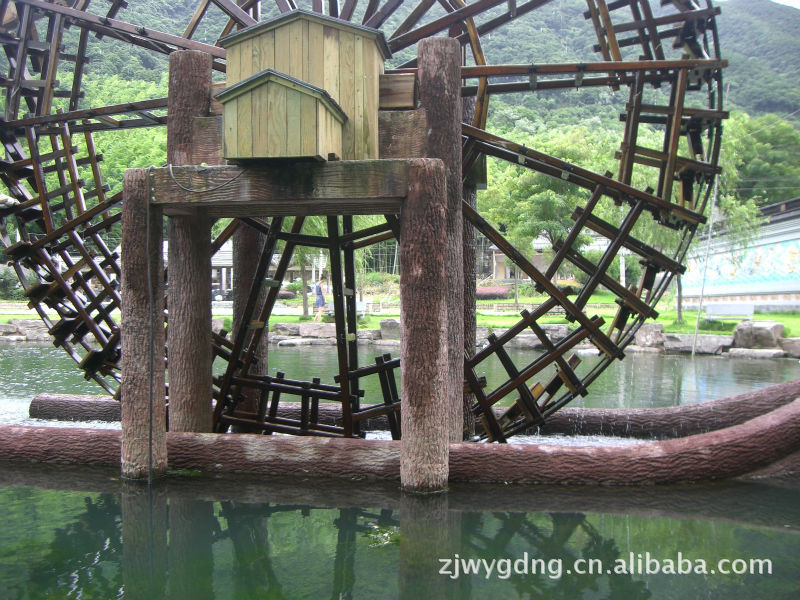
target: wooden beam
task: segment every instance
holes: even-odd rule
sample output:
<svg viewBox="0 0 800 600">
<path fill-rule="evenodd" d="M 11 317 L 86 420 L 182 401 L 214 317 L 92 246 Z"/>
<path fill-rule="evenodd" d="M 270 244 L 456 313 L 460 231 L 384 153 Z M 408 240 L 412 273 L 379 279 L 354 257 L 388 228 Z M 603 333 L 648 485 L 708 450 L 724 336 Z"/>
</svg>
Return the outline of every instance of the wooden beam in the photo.
<svg viewBox="0 0 800 600">
<path fill-rule="evenodd" d="M 236 166 L 180 167 L 152 169 L 154 188 L 152 203 L 163 207 L 165 214 L 184 214 L 198 208 L 206 208 L 211 217 L 230 216 L 245 216 L 254 214 L 274 216 L 354 214 L 399 214 L 408 186 L 408 166 L 406 160 L 376 160 L 372 161 L 344 161 L 267 166 L 240 167 Z"/>
<path fill-rule="evenodd" d="M 78 26 L 106 33 L 117 32 L 124 34 L 133 43 L 137 40 L 153 41 L 171 46 L 178 49 L 192 49 L 206 52 L 217 58 L 225 58 L 226 53 L 223 48 L 146 28 L 136 25 L 59 5 L 37 0 L 18 0 L 21 2 L 45 13 L 57 13 L 67 17 Z"/>
</svg>

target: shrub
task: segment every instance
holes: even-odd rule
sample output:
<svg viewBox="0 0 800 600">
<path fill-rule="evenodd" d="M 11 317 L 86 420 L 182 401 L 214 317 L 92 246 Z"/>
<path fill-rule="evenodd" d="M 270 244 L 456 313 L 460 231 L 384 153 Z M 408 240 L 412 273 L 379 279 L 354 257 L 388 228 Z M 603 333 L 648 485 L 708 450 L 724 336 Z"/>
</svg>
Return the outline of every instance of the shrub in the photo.
<svg viewBox="0 0 800 600">
<path fill-rule="evenodd" d="M 300 281 L 295 281 L 283 286 L 284 291 L 285 290 L 290 291 L 295 293 L 299 292 L 302 288 L 302 282 Z"/>
<path fill-rule="evenodd" d="M 495 300 L 508 299 L 510 294 L 514 292 L 513 291 L 511 286 L 491 286 L 487 287 L 481 287 L 476 289 L 476 300 Z"/>
</svg>

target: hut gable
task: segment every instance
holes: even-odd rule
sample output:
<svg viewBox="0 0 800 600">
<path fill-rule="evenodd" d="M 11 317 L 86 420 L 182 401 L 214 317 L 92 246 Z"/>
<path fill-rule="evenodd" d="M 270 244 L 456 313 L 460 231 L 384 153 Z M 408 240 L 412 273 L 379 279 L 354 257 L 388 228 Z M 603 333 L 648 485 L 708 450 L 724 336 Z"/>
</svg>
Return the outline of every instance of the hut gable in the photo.
<svg viewBox="0 0 800 600">
<path fill-rule="evenodd" d="M 347 160 L 375 159 L 379 157 L 378 136 L 378 111 L 380 91 L 380 78 L 384 69 L 384 60 L 391 55 L 382 32 L 304 10 L 293 10 L 270 20 L 263 21 L 222 38 L 219 43 L 227 50 L 226 66 L 228 86 L 233 86 L 268 69 L 279 72 L 326 91 L 348 117 L 342 128 L 341 158 Z"/>
<path fill-rule="evenodd" d="M 325 90 L 271 69 L 266 69 L 220 92 L 216 96 L 223 106 L 224 140 L 224 156 L 230 160 L 289 158 L 301 158 L 327 159 L 333 155 L 340 157 L 342 153 L 342 126 L 348 120 L 344 112 Z"/>
</svg>

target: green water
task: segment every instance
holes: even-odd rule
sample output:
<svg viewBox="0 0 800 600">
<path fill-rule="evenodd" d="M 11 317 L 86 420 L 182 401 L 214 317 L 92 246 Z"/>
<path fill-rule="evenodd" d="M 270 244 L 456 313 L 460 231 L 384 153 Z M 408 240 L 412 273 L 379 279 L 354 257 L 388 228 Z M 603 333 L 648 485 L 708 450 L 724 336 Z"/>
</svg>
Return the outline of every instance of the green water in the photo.
<svg viewBox="0 0 800 600">
<path fill-rule="evenodd" d="M 800 509 L 796 500 L 798 489 L 740 483 L 676 488 L 455 487 L 447 495 L 423 499 L 401 495 L 394 485 L 357 483 L 175 477 L 150 489 L 140 484 L 122 484 L 111 471 L 0 465 L 0 496 L 5 518 L 0 535 L 0 596 L 6 600 L 55 599 L 227 599 L 310 598 L 390 599 L 579 598 L 594 599 L 795 598 L 800 585 Z M 455 561 L 484 560 L 494 568 L 467 575 L 453 566 Z M 722 559 L 724 568 L 748 571 L 730 575 L 716 572 Z M 674 574 L 653 573 L 656 567 L 664 570 L 674 560 Z"/>
<path fill-rule="evenodd" d="M 0 503 L 5 517 L 0 532 L 0 600 L 79 599 L 257 600 L 274 598 L 343 599 L 605 599 L 795 599 L 800 589 L 800 507 L 797 481 L 780 487 L 742 482 L 682 487 L 602 488 L 456 486 L 446 495 L 430 499 L 402 496 L 394 484 L 173 476 L 151 488 L 120 482 L 117 471 L 0 463 Z M 632 354 L 612 367 L 592 387 L 590 397 L 576 401 L 589 406 L 663 406 L 701 401 L 755 389 L 800 376 L 797 360 L 741 360 Z M 0 347 L 0 424 L 27 423 L 27 403 L 38 392 L 96 393 L 64 354 L 49 346 Z M 335 353 L 324 347 L 272 349 L 270 369 L 298 378 L 318 376 L 329 382 L 335 370 Z M 485 372 L 491 385 L 503 375 L 489 363 Z M 363 364 L 384 349 L 362 348 Z M 726 568 L 745 572 L 719 573 L 720 559 Z M 465 575 L 464 566 L 481 569 Z M 519 352 L 516 360 L 533 360 Z"/>
</svg>

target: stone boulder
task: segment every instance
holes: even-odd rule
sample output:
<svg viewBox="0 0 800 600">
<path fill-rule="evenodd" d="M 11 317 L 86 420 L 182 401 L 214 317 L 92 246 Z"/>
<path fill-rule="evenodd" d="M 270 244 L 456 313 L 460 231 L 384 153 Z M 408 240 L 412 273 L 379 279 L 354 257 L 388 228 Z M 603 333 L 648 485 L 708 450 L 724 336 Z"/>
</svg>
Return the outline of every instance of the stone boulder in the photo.
<svg viewBox="0 0 800 600">
<path fill-rule="evenodd" d="M 482 344 L 486 340 L 490 333 L 489 327 L 484 326 L 480 326 L 476 328 L 476 344 Z"/>
<path fill-rule="evenodd" d="M 800 338 L 780 338 L 779 343 L 781 348 L 786 354 L 788 356 L 796 358 L 800 358 Z"/>
<path fill-rule="evenodd" d="M 569 326 L 566 324 L 543 324 L 542 327 L 550 341 L 555 344 L 567 337 L 569 333 Z"/>
<path fill-rule="evenodd" d="M 0 336 L 18 336 L 19 334 L 16 326 L 9 324 L 0 323 Z"/>
<path fill-rule="evenodd" d="M 357 330 L 357 340 L 365 340 L 369 341 L 381 339 L 381 330 Z"/>
<path fill-rule="evenodd" d="M 645 323 L 640 328 L 635 335 L 635 345 L 645 348 L 658 348 L 664 346 L 664 337 L 663 324 L 659 323 Z"/>
<path fill-rule="evenodd" d="M 27 341 L 52 341 L 52 338 L 49 333 L 46 325 L 41 320 L 11 320 L 9 325 L 13 325 L 21 335 L 24 335 Z"/>
<path fill-rule="evenodd" d="M 336 335 L 335 323 L 330 323 L 303 322 L 299 324 L 299 335 L 304 338 L 322 338 L 335 337 Z"/>
<path fill-rule="evenodd" d="M 744 321 L 738 324 L 734 332 L 734 346 L 740 348 L 775 348 L 779 346 L 779 340 L 783 337 L 784 331 L 783 325 L 777 322 L 771 321 Z"/>
<path fill-rule="evenodd" d="M 216 333 L 220 333 L 224 328 L 225 317 L 218 317 L 216 318 L 212 318 L 212 332 Z"/>
<path fill-rule="evenodd" d="M 728 353 L 728 357 L 735 358 L 762 359 L 765 358 L 781 358 L 785 356 L 785 352 L 780 348 L 732 348 Z"/>
<path fill-rule="evenodd" d="M 733 344 L 733 336 L 727 335 L 698 335 L 695 351 L 698 354 L 721 354 L 729 349 Z M 694 340 L 694 334 L 687 334 L 665 333 L 663 336 L 665 353 L 691 353 Z"/>
<path fill-rule="evenodd" d="M 401 330 L 400 321 L 397 319 L 382 319 L 380 322 L 380 327 L 381 339 L 386 340 L 390 340 L 392 339 L 399 340 L 401 336 Z"/>
<path fill-rule="evenodd" d="M 272 330 L 276 335 L 289 336 L 300 336 L 300 323 L 277 323 L 273 325 Z"/>
</svg>

